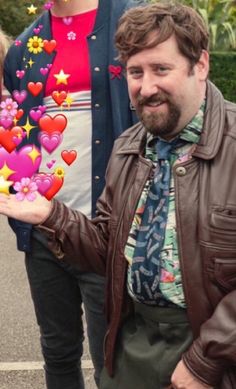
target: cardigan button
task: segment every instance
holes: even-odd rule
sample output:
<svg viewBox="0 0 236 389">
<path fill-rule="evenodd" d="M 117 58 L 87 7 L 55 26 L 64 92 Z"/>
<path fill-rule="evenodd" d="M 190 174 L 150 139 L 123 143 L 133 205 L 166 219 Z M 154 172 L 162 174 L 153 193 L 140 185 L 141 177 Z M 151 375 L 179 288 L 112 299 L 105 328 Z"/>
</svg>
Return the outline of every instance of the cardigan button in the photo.
<svg viewBox="0 0 236 389">
<path fill-rule="evenodd" d="M 187 172 L 185 168 L 181 166 L 179 167 L 177 167 L 176 170 L 176 174 L 179 176 L 185 176 Z"/>
<path fill-rule="evenodd" d="M 99 72 L 100 71 L 100 67 L 94 67 L 94 71 Z"/>
<path fill-rule="evenodd" d="M 97 36 L 96 38 L 96 35 L 92 35 L 91 38 L 92 40 L 96 40 Z"/>
</svg>

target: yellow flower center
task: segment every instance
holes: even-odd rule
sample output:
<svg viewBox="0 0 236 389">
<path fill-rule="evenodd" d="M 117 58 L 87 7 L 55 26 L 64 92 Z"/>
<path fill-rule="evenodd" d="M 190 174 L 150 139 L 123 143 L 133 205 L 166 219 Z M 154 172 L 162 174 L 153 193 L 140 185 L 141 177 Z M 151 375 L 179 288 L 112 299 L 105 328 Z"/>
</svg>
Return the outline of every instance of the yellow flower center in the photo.
<svg viewBox="0 0 236 389">
<path fill-rule="evenodd" d="M 23 190 L 24 193 L 26 193 L 30 190 L 29 189 L 28 187 L 24 187 Z"/>
</svg>

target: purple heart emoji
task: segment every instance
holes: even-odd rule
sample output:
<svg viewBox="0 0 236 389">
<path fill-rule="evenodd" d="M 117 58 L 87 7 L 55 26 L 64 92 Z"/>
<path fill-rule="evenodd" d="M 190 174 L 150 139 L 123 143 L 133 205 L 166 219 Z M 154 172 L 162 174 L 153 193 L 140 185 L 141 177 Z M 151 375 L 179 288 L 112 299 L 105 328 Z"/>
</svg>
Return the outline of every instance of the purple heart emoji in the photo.
<svg viewBox="0 0 236 389">
<path fill-rule="evenodd" d="M 25 73 L 25 71 L 23 70 L 16 70 L 16 77 L 20 79 L 22 79 L 24 77 Z"/>
<path fill-rule="evenodd" d="M 11 117 L 4 117 L 6 116 L 2 117 L 4 116 L 0 117 L 0 125 L 1 125 L 6 129 L 10 128 L 12 126 L 13 120 Z"/>
<path fill-rule="evenodd" d="M 14 90 L 12 94 L 14 98 L 15 101 L 19 104 L 20 104 L 26 99 L 27 95 L 27 91 L 25 90 L 20 91 L 16 90 Z"/>
<path fill-rule="evenodd" d="M 40 32 L 40 28 L 38 27 L 39 28 L 34 28 L 33 31 L 37 36 Z"/>
<path fill-rule="evenodd" d="M 40 68 L 40 73 L 45 76 L 47 74 L 49 70 L 47 67 L 45 68 Z"/>
<path fill-rule="evenodd" d="M 71 18 L 73 17 L 63 17 L 63 23 L 68 26 L 71 24 L 73 19 Z"/>
<path fill-rule="evenodd" d="M 15 182 L 20 181 L 22 177 L 27 177 L 31 178 L 33 174 L 37 172 L 39 168 L 41 161 L 41 155 L 40 151 L 36 146 L 32 145 L 23 146 L 19 151 L 14 150 L 9 154 L 2 146 L 0 149 L 0 170 L 6 163 L 9 169 L 15 172 L 9 176 L 9 180 Z M 35 157 L 35 153 L 36 152 L 32 153 L 33 149 L 38 152 L 38 156 Z"/>
<path fill-rule="evenodd" d="M 29 113 L 30 116 L 35 122 L 39 122 L 38 121 L 41 117 L 43 113 L 42 112 L 40 109 L 34 110 L 36 109 L 31 109 Z"/>
<path fill-rule="evenodd" d="M 37 185 L 38 189 L 37 189 L 40 194 L 43 195 L 49 190 L 53 183 L 53 181 L 52 176 L 45 173 L 39 173 L 34 175 L 33 180 Z"/>
<path fill-rule="evenodd" d="M 38 138 L 41 145 L 49 154 L 53 152 L 60 144 L 62 141 L 63 137 L 61 133 L 56 131 L 52 132 L 54 133 L 48 134 L 47 132 L 41 131 L 39 132 Z"/>
</svg>

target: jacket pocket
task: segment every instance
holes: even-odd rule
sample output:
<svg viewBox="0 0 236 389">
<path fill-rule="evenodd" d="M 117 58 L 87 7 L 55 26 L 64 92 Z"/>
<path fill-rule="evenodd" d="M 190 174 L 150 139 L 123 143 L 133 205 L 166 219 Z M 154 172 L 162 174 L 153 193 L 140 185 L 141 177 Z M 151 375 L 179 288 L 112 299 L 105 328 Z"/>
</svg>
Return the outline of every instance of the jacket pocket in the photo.
<svg viewBox="0 0 236 389">
<path fill-rule="evenodd" d="M 236 258 L 223 258 L 215 257 L 214 259 L 213 257 L 214 265 L 214 277 L 216 282 L 224 292 L 229 292 L 235 289 L 236 289 Z"/>
</svg>

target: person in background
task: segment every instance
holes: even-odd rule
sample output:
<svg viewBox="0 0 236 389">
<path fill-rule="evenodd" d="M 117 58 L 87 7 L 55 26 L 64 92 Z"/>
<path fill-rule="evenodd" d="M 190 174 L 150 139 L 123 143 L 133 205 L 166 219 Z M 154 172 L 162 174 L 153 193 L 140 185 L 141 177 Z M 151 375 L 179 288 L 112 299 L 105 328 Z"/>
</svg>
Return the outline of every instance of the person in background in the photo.
<svg viewBox="0 0 236 389">
<path fill-rule="evenodd" d="M 8 95 L 8 94 L 3 84 L 3 67 L 4 61 L 6 54 L 11 42 L 11 38 L 0 28 L 0 101 L 5 99 Z"/>
<path fill-rule="evenodd" d="M 32 144 L 41 147 L 42 161 L 40 167 L 40 172 L 64 175 L 64 182 L 62 188 L 54 197 L 73 209 L 83 211 L 88 217 L 95 216 L 95 204 L 104 186 L 105 171 L 114 141 L 125 129 L 137 120 L 130 106 L 126 81 L 121 69 L 114 46 L 114 34 L 118 19 L 127 8 L 132 7 L 139 2 L 131 0 L 72 0 L 66 1 L 56 0 L 45 4 L 47 10 L 17 38 L 10 49 L 5 62 L 4 75 L 6 88 L 12 93 L 27 95 L 18 105 L 25 113 L 18 123 L 28 133 L 19 146 L 19 149 L 27 144 Z M 25 263 L 38 324 L 40 328 L 42 351 L 45 363 L 47 389 L 84 389 L 84 384 L 81 366 L 84 336 L 82 316 L 84 305 L 90 351 L 95 370 L 95 381 L 99 386 L 99 378 L 103 363 L 103 341 L 106 328 L 106 322 L 104 314 L 104 276 L 84 271 L 57 260 L 48 248 L 48 242 L 44 235 L 31 225 L 11 219 L 10 224 L 16 233 L 18 250 L 25 251 Z M 42 112 L 53 118 L 57 115 L 65 115 L 67 123 L 62 142 L 51 154 L 41 145 L 39 135 L 39 122 L 36 116 Z M 71 156 L 75 159 L 69 166 L 66 162 Z M 28 88 L 30 81 L 33 89 Z M 61 157 L 66 154 L 65 159 Z"/>
<path fill-rule="evenodd" d="M 77 264 L 81 269 L 92 270 L 107 275 L 107 288 L 106 309 L 108 320 L 108 329 L 104 344 L 105 366 L 100 381 L 100 389 L 214 389 L 236 389 L 236 238 L 236 183 L 233 178 L 236 164 L 236 104 L 225 100 L 219 90 L 207 79 L 209 70 L 208 31 L 200 15 L 192 8 L 179 4 L 159 3 L 129 10 L 120 19 L 116 40 L 120 61 L 125 65 L 130 96 L 141 122 L 128 129 L 116 140 L 108 166 L 105 189 L 98 201 L 96 218 L 91 221 L 82 213 L 70 209 L 57 200 L 49 201 L 39 195 L 33 204 L 26 201 L 20 205 L 14 196 L 1 196 L 0 213 L 37 224 L 45 236 L 50 236 L 50 248 L 59 260 Z"/>
</svg>

